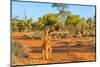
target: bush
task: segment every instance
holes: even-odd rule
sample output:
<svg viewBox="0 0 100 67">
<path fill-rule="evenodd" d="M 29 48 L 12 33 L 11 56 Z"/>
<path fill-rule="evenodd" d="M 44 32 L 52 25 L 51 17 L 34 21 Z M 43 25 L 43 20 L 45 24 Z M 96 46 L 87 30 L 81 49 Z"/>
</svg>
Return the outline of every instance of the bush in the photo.
<svg viewBox="0 0 100 67">
<path fill-rule="evenodd" d="M 22 64 L 23 63 L 23 59 L 24 61 L 28 56 L 28 50 L 24 45 L 17 43 L 12 43 L 12 64 Z"/>
<path fill-rule="evenodd" d="M 26 39 L 33 39 L 35 38 L 31 35 L 24 35 L 23 37 Z"/>
<path fill-rule="evenodd" d="M 39 34 L 29 35 L 27 34 L 23 36 L 25 39 L 41 39 L 43 37 Z"/>
</svg>

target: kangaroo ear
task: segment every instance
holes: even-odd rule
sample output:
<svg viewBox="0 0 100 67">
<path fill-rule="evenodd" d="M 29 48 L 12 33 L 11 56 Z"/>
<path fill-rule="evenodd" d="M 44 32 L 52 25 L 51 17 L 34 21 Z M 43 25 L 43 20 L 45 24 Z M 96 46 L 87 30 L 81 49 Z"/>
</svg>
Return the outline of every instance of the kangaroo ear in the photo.
<svg viewBox="0 0 100 67">
<path fill-rule="evenodd" d="M 49 32 L 50 32 L 50 34 L 55 31 L 51 29 Z"/>
<path fill-rule="evenodd" d="M 54 31 L 50 30 L 49 33 L 50 34 Z"/>
</svg>

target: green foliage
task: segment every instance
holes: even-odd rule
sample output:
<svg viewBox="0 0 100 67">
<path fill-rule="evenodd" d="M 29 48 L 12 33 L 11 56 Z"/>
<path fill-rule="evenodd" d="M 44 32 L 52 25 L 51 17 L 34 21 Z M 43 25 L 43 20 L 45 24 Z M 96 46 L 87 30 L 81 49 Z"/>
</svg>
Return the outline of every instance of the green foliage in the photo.
<svg viewBox="0 0 100 67">
<path fill-rule="evenodd" d="M 45 22 L 41 17 L 39 20 L 40 21 L 35 22 L 34 25 L 36 29 L 42 29 L 44 25 L 44 21 Z"/>
<path fill-rule="evenodd" d="M 48 27 L 52 27 L 56 25 L 58 23 L 58 19 L 55 14 L 48 14 L 44 16 L 40 18 L 39 17 L 39 22 L 37 22 L 37 26 L 40 27 L 44 27 L 44 28 Z"/>
<path fill-rule="evenodd" d="M 11 23 L 12 27 L 12 31 L 17 31 L 18 26 L 17 28 L 17 22 L 18 24 L 17 18 L 13 18 Z"/>
<path fill-rule="evenodd" d="M 84 18 L 79 17 L 81 16 L 75 15 L 70 15 L 72 16 L 68 16 L 66 21 L 65 24 L 66 26 L 70 28 L 70 32 L 72 30 L 76 35 L 77 33 L 82 31 L 83 30 L 87 27 L 87 24 Z"/>
<path fill-rule="evenodd" d="M 60 4 L 62 3 L 58 4 L 52 4 L 53 9 L 54 8 L 57 8 L 59 11 L 59 13 L 54 13 L 56 14 L 50 13 L 42 16 L 36 21 L 34 23 L 32 18 L 26 19 L 21 19 L 13 18 L 11 23 L 12 27 L 12 31 L 18 31 L 22 32 L 29 31 L 27 32 L 34 30 L 43 30 L 45 28 L 52 28 L 52 30 L 56 30 L 57 31 L 62 30 L 66 31 L 65 30 L 71 33 L 72 34 L 78 34 L 79 32 L 83 33 L 85 29 L 86 30 L 95 30 L 96 26 L 96 16 L 91 17 L 87 19 L 87 20 L 83 18 L 78 15 L 72 15 L 70 11 L 67 11 L 68 5 L 64 4 Z"/>
<path fill-rule="evenodd" d="M 25 30 L 25 20 L 21 19 L 20 21 L 19 19 L 18 25 L 17 23 L 18 29 L 20 32 L 26 31 Z"/>
<path fill-rule="evenodd" d="M 53 26 L 58 22 L 58 18 L 56 16 L 52 14 L 48 14 L 46 20 L 45 26 Z"/>
<path fill-rule="evenodd" d="M 72 16 L 68 16 L 66 21 L 65 24 L 66 25 L 73 24 L 73 25 L 77 24 L 77 20 L 78 22 L 80 18 L 78 15 L 70 15 Z"/>
<path fill-rule="evenodd" d="M 57 31 L 61 30 L 65 30 L 65 25 L 60 23 L 57 23 L 55 27 L 56 32 Z"/>
<path fill-rule="evenodd" d="M 32 29 L 32 22 L 33 22 L 32 18 L 29 18 L 27 21 L 25 26 L 28 31 L 31 31 Z"/>
</svg>

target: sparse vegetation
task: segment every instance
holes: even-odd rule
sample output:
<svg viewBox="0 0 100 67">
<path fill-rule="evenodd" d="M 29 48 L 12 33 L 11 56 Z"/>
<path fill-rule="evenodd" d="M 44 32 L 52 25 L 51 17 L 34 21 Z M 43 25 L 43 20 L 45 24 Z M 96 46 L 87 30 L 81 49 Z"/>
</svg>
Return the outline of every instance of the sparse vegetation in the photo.
<svg viewBox="0 0 100 67">
<path fill-rule="evenodd" d="M 59 4 L 53 3 L 55 4 L 51 4 L 51 8 L 59 10 L 58 11 L 58 13 L 48 13 L 38 18 L 38 20 L 34 20 L 34 17 L 22 18 L 18 18 L 16 17 L 12 18 L 11 22 L 12 32 L 12 64 L 15 65 L 19 64 L 17 65 L 23 64 L 21 65 L 28 64 L 40 64 L 51 63 L 68 62 L 85 61 L 89 61 L 93 60 L 94 62 L 96 56 L 95 55 L 95 47 L 96 47 L 95 43 L 96 33 L 95 34 L 96 26 L 96 21 L 95 15 L 91 17 L 86 19 L 85 17 L 81 17 L 80 15 L 76 15 L 74 14 L 70 11 L 68 11 L 69 6 L 65 4 Z M 45 57 L 47 57 L 47 58 L 43 60 L 42 51 L 44 48 L 43 54 L 44 52 Z M 49 59 L 50 55 L 49 57 L 49 53 L 51 53 L 52 55 L 52 58 Z M 45 52 L 50 52 L 48 53 Z M 48 46 L 49 44 L 49 48 Z M 47 31 L 49 32 L 46 32 Z"/>
</svg>

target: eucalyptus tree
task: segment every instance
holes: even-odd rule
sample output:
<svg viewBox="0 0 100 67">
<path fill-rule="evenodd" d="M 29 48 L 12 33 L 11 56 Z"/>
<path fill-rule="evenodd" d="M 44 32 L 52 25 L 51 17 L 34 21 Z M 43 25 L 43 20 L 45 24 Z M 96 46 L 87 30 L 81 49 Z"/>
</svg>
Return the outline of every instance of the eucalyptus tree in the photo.
<svg viewBox="0 0 100 67">
<path fill-rule="evenodd" d="M 39 27 L 46 28 L 54 28 L 57 23 L 58 23 L 58 19 L 56 15 L 51 13 L 46 15 L 45 15 L 39 18 L 39 20 L 36 25 Z"/>
<path fill-rule="evenodd" d="M 78 15 L 70 15 L 72 16 L 68 16 L 66 21 L 65 24 L 70 32 L 70 33 L 75 34 L 77 34 L 87 27 L 87 24 L 84 18 L 82 18 Z"/>
<path fill-rule="evenodd" d="M 67 4 L 59 3 L 55 3 L 51 5 L 53 6 L 52 7 L 57 9 L 59 12 L 57 18 L 58 16 L 59 20 L 58 22 L 63 23 L 65 22 L 67 16 L 71 15 L 71 12 L 66 9 L 68 9 L 68 5 Z"/>
</svg>

